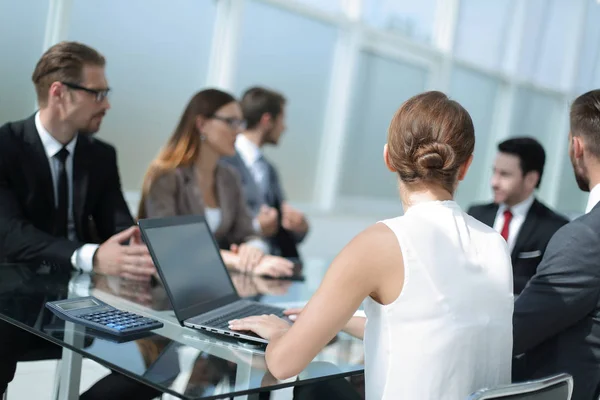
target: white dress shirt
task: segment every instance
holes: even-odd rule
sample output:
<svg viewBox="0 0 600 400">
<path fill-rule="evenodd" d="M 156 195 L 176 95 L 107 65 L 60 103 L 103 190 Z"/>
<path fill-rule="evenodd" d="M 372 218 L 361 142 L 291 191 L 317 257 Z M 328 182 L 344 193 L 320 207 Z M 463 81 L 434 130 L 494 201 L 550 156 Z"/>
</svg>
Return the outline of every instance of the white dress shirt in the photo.
<svg viewBox="0 0 600 400">
<path fill-rule="evenodd" d="M 222 217 L 221 209 L 217 208 L 205 207 L 204 213 L 208 226 L 212 233 L 216 232 L 219 227 L 221 223 Z"/>
<path fill-rule="evenodd" d="M 262 152 L 259 147 L 242 134 L 237 136 L 235 144 L 236 149 L 240 155 L 244 163 L 251 173 L 256 184 L 260 186 L 260 182 L 266 179 L 264 170 L 258 165 L 257 160 L 262 156 Z M 253 218 L 253 225 L 254 229 L 257 233 L 261 233 L 261 227 L 257 218 Z"/>
<path fill-rule="evenodd" d="M 35 114 L 35 125 L 44 148 L 49 164 L 53 183 L 55 207 L 58 207 L 58 170 L 60 166 L 60 162 L 55 156 L 64 146 L 53 137 L 41 123 L 39 112 Z M 68 220 L 67 224 L 68 240 L 77 241 L 73 212 L 73 158 L 77 139 L 77 135 L 73 140 L 66 145 L 69 154 L 66 160 L 66 168 L 68 187 Z M 98 247 L 98 244 L 86 244 L 73 253 L 71 260 L 72 266 L 86 272 L 91 272 L 93 265 L 93 256 Z"/>
<path fill-rule="evenodd" d="M 509 225 L 509 233 L 507 243 L 510 252 L 512 252 L 516 243 L 516 240 L 520 230 L 526 218 L 528 212 L 534 201 L 534 195 L 532 194 L 525 200 L 511 207 L 504 204 L 499 206 L 493 226 L 496 231 L 500 233 L 504 225 L 504 212 L 508 207 L 512 211 L 513 217 Z"/>
<path fill-rule="evenodd" d="M 600 200 L 600 184 L 598 184 L 592 188 L 589 194 L 588 200 L 585 212 L 586 214 L 590 212 L 596 205 Z"/>
</svg>

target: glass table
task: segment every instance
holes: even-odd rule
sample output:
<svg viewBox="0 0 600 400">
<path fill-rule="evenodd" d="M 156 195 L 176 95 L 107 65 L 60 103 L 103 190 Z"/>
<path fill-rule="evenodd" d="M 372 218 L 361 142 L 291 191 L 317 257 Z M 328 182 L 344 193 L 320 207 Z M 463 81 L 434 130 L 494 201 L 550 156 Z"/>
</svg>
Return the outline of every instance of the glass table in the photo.
<svg viewBox="0 0 600 400">
<path fill-rule="evenodd" d="M 63 347 L 58 392 L 61 399 L 78 399 L 82 359 L 85 357 L 167 395 L 162 398 L 204 399 L 231 398 L 248 398 L 248 395 L 289 387 L 363 374 L 363 349 L 361 341 L 343 333 L 338 334 L 299 375 L 283 381 L 275 379 L 266 368 L 264 349 L 223 336 L 205 333 L 181 326 L 175 317 L 165 290 L 158 280 L 141 284 L 113 277 L 66 272 L 51 267 L 22 264 L 0 264 L 0 319 Z M 156 319 L 164 323 L 163 327 L 135 340 L 119 341 L 57 317 L 44 306 L 47 301 L 88 296 L 92 295 L 115 307 Z M 248 275 L 232 274 L 232 280 L 240 296 L 285 307 L 303 305 L 317 288 L 328 266 L 326 262 L 318 260 L 306 260 L 304 264 L 304 280 L 300 281 L 266 279 Z"/>
</svg>

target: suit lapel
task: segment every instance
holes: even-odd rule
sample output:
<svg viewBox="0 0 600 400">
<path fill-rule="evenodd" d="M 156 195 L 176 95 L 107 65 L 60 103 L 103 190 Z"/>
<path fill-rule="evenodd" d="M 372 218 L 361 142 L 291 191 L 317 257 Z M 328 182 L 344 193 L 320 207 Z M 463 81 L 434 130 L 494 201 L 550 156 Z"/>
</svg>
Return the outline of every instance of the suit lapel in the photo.
<svg viewBox="0 0 600 400">
<path fill-rule="evenodd" d="M 253 175 L 246 165 L 242 158 L 240 154 L 236 152 L 234 159 L 235 164 L 236 162 L 236 168 L 240 174 L 245 198 L 253 213 L 257 213 L 260 208 L 262 204 L 262 197 L 258 186 L 254 179 Z"/>
<path fill-rule="evenodd" d="M 33 116 L 25 121 L 24 140 L 28 145 L 30 150 L 31 164 L 35 170 L 34 172 L 37 176 L 41 186 L 40 195 L 46 198 L 46 199 L 54 210 L 54 187 L 49 162 L 44 148 L 35 125 L 35 117 Z"/>
<path fill-rule="evenodd" d="M 189 166 L 178 168 L 178 172 L 182 174 L 183 182 L 183 191 L 191 213 L 194 214 L 204 214 L 205 207 L 203 198 L 194 167 Z"/>
<path fill-rule="evenodd" d="M 236 217 L 235 207 L 236 208 L 235 202 L 239 200 L 233 197 L 231 192 L 232 192 L 224 175 L 223 167 L 218 164 L 215 173 L 215 189 L 217 197 L 217 202 L 221 211 L 221 221 L 218 228 L 215 231 L 215 236 L 220 238 L 225 236 L 226 231 L 228 231 L 232 222 L 231 219 Z"/>
<path fill-rule="evenodd" d="M 525 243 L 526 239 L 531 237 L 538 224 L 538 212 L 539 203 L 535 199 L 529 210 L 519 232 L 512 252 L 511 257 L 514 260 L 521 251 Z"/>
<path fill-rule="evenodd" d="M 268 204 L 278 209 L 282 208 L 281 207 L 281 199 L 279 198 L 279 194 L 275 189 L 277 185 L 276 184 L 274 167 L 272 165 L 269 161 L 265 159 L 265 162 L 268 167 L 268 180 L 269 184 L 268 186 L 268 190 L 266 194 L 266 198 L 267 204 Z"/>
<path fill-rule="evenodd" d="M 480 221 L 487 225 L 493 228 L 499 206 L 496 204 L 490 204 L 485 210 Z"/>
<path fill-rule="evenodd" d="M 86 203 L 86 199 L 88 190 L 90 158 L 89 149 L 89 139 L 79 135 L 75 149 L 73 161 L 73 216 L 75 223 L 76 231 L 79 238 L 83 238 L 83 228 L 84 206 Z"/>
</svg>

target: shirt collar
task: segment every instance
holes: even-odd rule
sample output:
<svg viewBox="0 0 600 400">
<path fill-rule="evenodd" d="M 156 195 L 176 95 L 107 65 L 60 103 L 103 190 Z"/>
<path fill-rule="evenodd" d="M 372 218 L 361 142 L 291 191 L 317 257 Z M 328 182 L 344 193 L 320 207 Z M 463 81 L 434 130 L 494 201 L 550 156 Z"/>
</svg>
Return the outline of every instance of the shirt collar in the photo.
<svg viewBox="0 0 600 400">
<path fill-rule="evenodd" d="M 39 110 L 35 115 L 35 125 L 39 135 L 45 151 L 47 158 L 51 159 L 53 157 L 63 148 L 63 145 L 50 134 L 41 123 L 40 115 Z M 66 145 L 67 151 L 68 149 L 70 155 L 73 155 L 75 147 L 77 140 L 77 136 Z"/>
<path fill-rule="evenodd" d="M 600 200 L 600 184 L 598 184 L 592 188 L 589 194 L 588 200 L 585 212 L 586 214 L 592 210 Z"/>
<path fill-rule="evenodd" d="M 251 166 L 261 157 L 262 153 L 259 147 L 243 135 L 243 134 L 239 134 L 236 139 L 235 145 L 236 149 L 239 153 L 242 159 L 247 166 Z"/>
<path fill-rule="evenodd" d="M 528 198 L 521 202 L 509 208 L 506 204 L 501 204 L 499 207 L 499 212 L 502 213 L 507 209 L 510 208 L 511 212 L 513 216 L 521 216 L 525 217 L 532 205 L 535 199 L 534 195 L 532 193 Z"/>
</svg>

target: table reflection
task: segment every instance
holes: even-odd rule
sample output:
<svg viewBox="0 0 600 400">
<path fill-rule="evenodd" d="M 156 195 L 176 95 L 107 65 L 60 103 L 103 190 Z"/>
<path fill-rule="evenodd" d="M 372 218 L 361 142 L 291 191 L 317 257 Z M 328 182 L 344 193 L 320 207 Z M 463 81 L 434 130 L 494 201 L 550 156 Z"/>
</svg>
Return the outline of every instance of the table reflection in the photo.
<svg viewBox="0 0 600 400">
<path fill-rule="evenodd" d="M 305 380 L 334 380 L 338 377 L 362 373 L 362 342 L 343 334 L 338 335 L 301 374 L 286 381 L 279 381 L 272 376 L 266 366 L 263 348 L 239 342 L 237 339 L 181 327 L 173 312 L 165 289 L 159 279 L 144 283 L 129 281 L 116 277 L 75 273 L 63 274 L 33 267 L 4 264 L 0 271 L 0 313 L 3 319 L 12 323 L 17 322 L 21 328 L 62 346 L 69 345 L 73 350 L 131 378 L 141 389 L 133 388 L 138 398 L 153 398 L 157 395 L 146 385 L 150 385 L 167 394 L 162 398 L 199 398 L 210 396 L 234 397 L 241 393 L 254 393 L 261 390 L 270 391 L 274 386 L 295 385 Z M 81 326 L 73 328 L 44 307 L 45 302 L 72 297 L 92 295 L 117 308 L 151 317 L 164 323 L 164 327 L 138 338 L 129 338 L 123 342 L 103 336 Z M 252 275 L 232 274 L 231 279 L 240 296 L 276 304 L 307 301 L 318 286 L 318 280 L 309 274 L 305 282 L 299 281 L 268 279 Z M 111 376 L 102 379 L 98 384 L 111 384 Z M 67 343 L 69 334 L 80 341 Z M 148 397 L 141 396 L 145 387 Z"/>
</svg>

